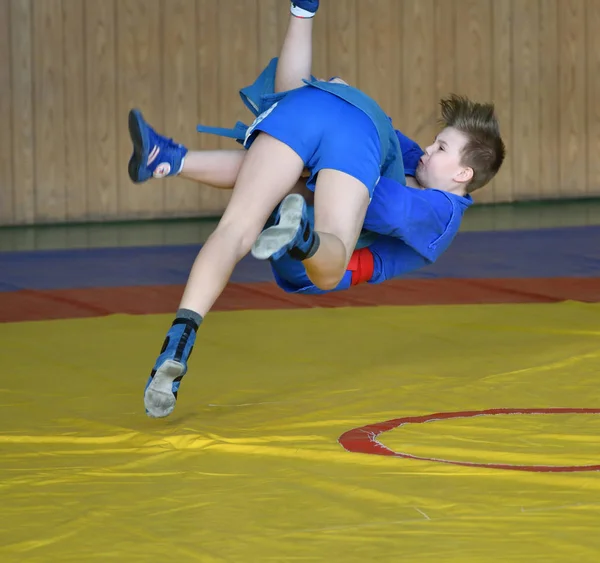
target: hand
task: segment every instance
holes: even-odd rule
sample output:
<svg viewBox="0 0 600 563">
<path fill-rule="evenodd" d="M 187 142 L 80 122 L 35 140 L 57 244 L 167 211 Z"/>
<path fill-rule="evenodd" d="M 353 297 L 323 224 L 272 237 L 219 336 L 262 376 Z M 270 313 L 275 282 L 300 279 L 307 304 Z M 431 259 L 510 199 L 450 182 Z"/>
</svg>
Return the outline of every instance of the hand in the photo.
<svg viewBox="0 0 600 563">
<path fill-rule="evenodd" d="M 327 82 L 347 85 L 349 84 L 339 77 L 333 77 Z"/>
<path fill-rule="evenodd" d="M 328 80 L 320 78 L 318 78 L 319 81 L 333 83 L 347 85 L 349 84 L 342 79 L 338 77 L 334 77 Z"/>
</svg>

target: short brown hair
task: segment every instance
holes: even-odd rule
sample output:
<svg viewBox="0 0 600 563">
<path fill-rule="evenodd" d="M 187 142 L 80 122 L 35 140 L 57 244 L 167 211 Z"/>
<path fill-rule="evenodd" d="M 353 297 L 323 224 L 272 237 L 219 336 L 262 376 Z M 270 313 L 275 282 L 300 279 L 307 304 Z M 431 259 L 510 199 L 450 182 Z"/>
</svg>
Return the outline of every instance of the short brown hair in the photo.
<svg viewBox="0 0 600 563">
<path fill-rule="evenodd" d="M 464 133 L 469 139 L 462 152 L 462 164 L 473 168 L 473 177 L 467 187 L 467 192 L 470 193 L 484 186 L 492 180 L 499 170 L 505 158 L 505 146 L 500 134 L 500 130 L 493 103 L 476 103 L 463 96 L 453 95 L 440 101 L 441 109 L 441 122 L 446 127 L 452 127 Z"/>
</svg>

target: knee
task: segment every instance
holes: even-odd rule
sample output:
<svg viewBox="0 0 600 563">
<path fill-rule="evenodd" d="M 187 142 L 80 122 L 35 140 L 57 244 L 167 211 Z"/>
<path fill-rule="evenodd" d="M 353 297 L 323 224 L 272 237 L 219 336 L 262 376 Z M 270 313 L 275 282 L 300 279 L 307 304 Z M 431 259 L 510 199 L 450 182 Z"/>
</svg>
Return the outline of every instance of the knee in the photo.
<svg viewBox="0 0 600 563">
<path fill-rule="evenodd" d="M 237 249 L 240 260 L 244 256 L 249 253 L 253 244 L 260 233 L 263 224 L 256 224 L 241 220 L 242 221 L 221 221 L 210 237 L 221 241 L 225 244 L 229 245 Z"/>
<path fill-rule="evenodd" d="M 341 276 L 337 275 L 321 275 L 316 278 L 313 282 L 316 287 L 323 291 L 331 291 L 337 288 L 343 277 L 343 272 Z"/>
</svg>

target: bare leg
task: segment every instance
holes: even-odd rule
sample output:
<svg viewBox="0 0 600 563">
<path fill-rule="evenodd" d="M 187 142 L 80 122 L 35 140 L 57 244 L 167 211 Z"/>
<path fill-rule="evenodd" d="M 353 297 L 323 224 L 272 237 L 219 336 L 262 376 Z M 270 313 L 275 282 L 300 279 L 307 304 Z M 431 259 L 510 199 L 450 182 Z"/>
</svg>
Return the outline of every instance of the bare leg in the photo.
<svg viewBox="0 0 600 563">
<path fill-rule="evenodd" d="M 233 189 L 246 155 L 246 150 L 241 149 L 237 150 L 212 150 L 190 151 L 186 156 L 180 176 L 187 179 L 220 189 Z M 314 193 L 306 187 L 306 179 L 301 177 L 289 193 L 300 193 L 306 200 L 308 205 L 312 205 L 314 200 Z M 305 171 L 302 176 L 307 176 L 309 172 Z"/>
<path fill-rule="evenodd" d="M 313 256 L 303 261 L 308 276 L 317 287 L 325 290 L 335 288 L 341 280 L 346 270 L 348 262 L 355 248 L 364 220 L 369 201 L 368 190 L 362 182 L 342 172 L 329 169 L 319 171 L 315 193 L 315 231 L 319 234 L 320 246 Z"/>
<path fill-rule="evenodd" d="M 299 156 L 286 145 L 267 135 L 260 133 L 247 153 L 237 179 L 231 199 L 217 227 L 201 250 L 193 266 L 179 307 L 197 312 L 202 317 L 207 314 L 224 288 L 237 262 L 248 253 L 271 212 L 286 194 L 294 187 L 304 168 L 303 163 Z"/>
<path fill-rule="evenodd" d="M 174 410 L 180 382 L 187 370 L 187 361 L 192 351 L 199 325 L 225 287 L 237 262 L 249 251 L 271 212 L 279 202 L 295 185 L 302 173 L 304 165 L 300 157 L 285 144 L 263 133 L 259 133 L 245 157 L 234 187 L 230 201 L 217 227 L 200 251 L 194 263 L 175 319 L 167 334 L 163 347 L 147 382 L 144 394 L 144 404 L 148 415 L 152 417 L 166 417 Z"/>
<path fill-rule="evenodd" d="M 273 208 L 278 204 L 282 197 L 294 190 L 304 166 L 297 154 L 284 144 L 262 132 L 254 142 L 243 163 L 229 204 L 219 224 L 202 249 L 193 266 L 179 308 L 195 311 L 204 318 L 226 285 L 237 262 L 248 253 Z M 349 175 L 335 170 L 321 170 L 318 177 L 315 195 L 315 231 L 319 234 L 320 244 L 315 254 L 304 261 L 308 275 L 315 285 L 323 289 L 333 289 L 343 276 L 361 230 L 369 200 L 368 191 L 362 183 Z"/>
<path fill-rule="evenodd" d="M 359 235 L 369 201 L 367 189 L 361 182 L 343 173 L 332 170 L 321 170 L 318 175 L 317 186 L 314 197 L 315 211 L 315 230 L 319 236 L 320 244 L 316 253 L 310 258 L 303 261 L 308 275 L 315 285 L 323 289 L 331 289 L 337 286 L 343 276 Z M 279 58 L 275 83 L 275 92 L 281 92 L 304 86 L 302 79 L 310 79 L 312 67 L 312 42 L 313 18 L 305 19 L 291 16 Z M 304 196 L 310 191 L 305 188 L 294 192 Z M 344 202 L 343 211 L 339 205 L 340 201 Z"/>
<path fill-rule="evenodd" d="M 278 61 L 275 82 L 275 92 L 283 92 L 304 86 L 302 79 L 310 79 L 312 58 L 312 38 L 313 20 L 298 18 L 290 15 L 290 21 Z"/>
<path fill-rule="evenodd" d="M 238 150 L 214 150 L 192 151 L 188 152 L 185 158 L 183 166 L 179 176 L 191 180 L 203 183 L 216 188 L 227 189 L 233 189 L 246 154 L 244 149 Z"/>
</svg>

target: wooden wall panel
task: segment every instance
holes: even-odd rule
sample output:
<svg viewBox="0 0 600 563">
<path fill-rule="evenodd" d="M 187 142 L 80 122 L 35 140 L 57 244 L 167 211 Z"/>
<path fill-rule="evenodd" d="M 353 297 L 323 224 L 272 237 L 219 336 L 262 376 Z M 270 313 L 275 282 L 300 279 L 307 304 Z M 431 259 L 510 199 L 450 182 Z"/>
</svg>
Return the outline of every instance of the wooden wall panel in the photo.
<svg viewBox="0 0 600 563">
<path fill-rule="evenodd" d="M 587 68 L 587 113 L 586 117 L 587 133 L 587 179 L 586 184 L 589 195 L 600 196 L 600 32 L 600 2 L 588 2 L 587 7 L 586 19 L 587 25 L 586 32 L 587 44 L 586 48 Z"/>
<path fill-rule="evenodd" d="M 333 19 L 330 16 L 331 10 L 324 10 L 323 12 L 319 11 L 319 15 L 324 17 L 314 29 L 313 64 L 313 75 L 320 78 L 328 78 L 334 73 L 330 72 L 328 65 L 331 42 L 329 38 L 330 21 Z M 285 9 L 279 11 L 283 13 L 284 20 L 281 29 L 281 45 L 286 30 L 289 17 L 289 13 L 285 16 Z M 334 11 L 336 16 L 340 12 L 339 7 Z M 343 4 L 345 8 L 349 0 L 344 0 Z M 278 52 L 274 53 L 275 57 Z"/>
<path fill-rule="evenodd" d="M 540 84 L 539 69 L 540 65 L 539 16 L 539 4 L 535 2 L 523 2 L 515 1 L 513 7 L 514 22 L 513 27 L 513 43 L 515 55 L 513 62 L 513 70 L 514 82 L 512 88 L 513 98 L 512 113 L 512 136 L 511 151 L 516 155 L 527 153 L 531 158 L 515 158 L 515 164 L 513 193 L 519 193 L 530 199 L 537 199 L 540 189 L 539 159 L 540 155 L 540 112 L 532 110 L 540 96 Z"/>
<path fill-rule="evenodd" d="M 8 185 L 2 180 L 1 191 L 12 190 L 14 215 L 9 224 L 32 224 L 41 220 L 36 214 L 36 177 L 34 153 L 33 60 L 33 37 L 32 4 L 31 0 L 10 0 L 10 35 L 12 114 L 12 140 L 13 186 Z"/>
<path fill-rule="evenodd" d="M 197 118 L 191 117 L 191 125 L 195 128 L 197 123 L 208 125 L 229 127 L 233 122 L 229 117 L 225 123 L 221 121 L 219 113 L 220 101 L 220 83 L 219 78 L 221 70 L 218 62 L 220 43 L 219 17 L 220 11 L 219 6 L 212 0 L 197 0 L 197 19 L 196 47 L 198 55 L 198 79 Z M 224 208 L 229 199 L 228 191 L 205 187 L 199 187 L 200 199 L 198 209 L 201 213 L 210 214 L 215 214 Z M 218 149 L 222 143 L 220 139 L 213 135 L 196 135 L 195 148 L 207 150 Z M 247 116 L 245 123 L 249 123 Z"/>
<path fill-rule="evenodd" d="M 389 113 L 398 129 L 399 113 L 403 105 L 403 89 L 404 83 L 402 79 L 403 58 L 400 46 L 402 40 L 400 12 L 401 3 L 390 0 L 359 0 L 357 14 L 357 48 L 358 52 L 357 61 L 357 86 L 366 93 L 378 101 L 382 108 Z M 393 46 L 389 44 L 391 37 L 396 37 Z M 336 17 L 334 12 L 330 17 Z"/>
<path fill-rule="evenodd" d="M 12 106 L 11 71 L 10 26 L 10 0 L 0 0 L 0 122 L 2 126 L 0 130 L 0 170 L 2 170 L 0 192 L 0 224 L 12 222 L 14 215 L 13 195 L 14 185 L 12 171 L 12 117 L 11 112 Z"/>
<path fill-rule="evenodd" d="M 288 1 L 277 0 L 0 0 L 0 118 L 4 125 L 0 133 L 0 225 L 209 215 L 218 214 L 228 202 L 230 193 L 176 178 L 132 186 L 126 171 L 131 149 L 127 132 L 127 112 L 138 106 L 156 129 L 193 149 L 240 148 L 234 141 L 196 133 L 196 123 L 230 126 L 238 119 L 250 124 L 252 116 L 239 99 L 238 88 L 250 83 L 280 47 L 288 23 Z M 600 35 L 600 0 L 338 0 L 324 2 L 315 22 L 313 75 L 326 78 L 337 74 L 375 98 L 402 131 L 426 146 L 436 134 L 440 98 L 454 92 L 495 102 L 508 152 L 506 164 L 492 184 L 474 195 L 477 202 L 600 196 Z"/>
<path fill-rule="evenodd" d="M 164 213 L 165 189 L 165 182 L 148 182 L 132 187 L 127 172 L 127 166 L 131 149 L 131 144 L 127 130 L 127 116 L 130 108 L 136 107 L 142 110 L 146 119 L 159 131 L 165 131 L 165 106 L 162 95 L 165 78 L 162 62 L 164 20 L 161 20 L 161 0 L 117 0 L 117 40 L 116 57 L 118 70 L 117 91 L 117 133 L 118 147 L 117 168 L 115 179 L 118 183 L 118 209 L 120 214 L 132 217 L 155 217 Z M 173 41 L 175 37 L 169 37 L 169 41 Z"/>
<path fill-rule="evenodd" d="M 87 177 L 86 156 L 87 152 L 86 125 L 87 120 L 86 99 L 85 27 L 84 4 L 79 0 L 63 0 L 62 5 L 63 27 L 63 66 L 64 118 L 65 177 L 66 217 L 71 220 L 77 220 L 87 216 Z"/>
<path fill-rule="evenodd" d="M 539 10 L 540 25 L 539 30 L 539 81 L 540 85 L 539 108 L 539 136 L 542 148 L 535 163 L 539 172 L 540 184 L 539 194 L 541 199 L 559 198 L 561 193 L 558 185 L 560 180 L 560 151 L 561 137 L 560 122 L 561 100 L 559 84 L 560 68 L 559 62 L 558 3 L 562 0 L 541 0 Z M 515 188 L 515 197 L 519 197 L 521 192 Z M 520 78 L 515 74 L 514 79 Z"/>
<path fill-rule="evenodd" d="M 198 54 L 196 46 L 196 0 L 171 0 L 166 11 L 162 15 L 161 19 L 165 29 L 165 36 L 172 39 L 165 42 L 162 52 L 161 64 L 163 69 L 162 98 L 164 102 L 164 128 L 168 135 L 186 146 L 194 147 L 197 137 L 191 117 L 196 115 L 199 91 L 198 76 Z M 200 202 L 200 190 L 191 182 L 176 178 L 165 179 L 164 209 L 167 214 L 191 215 L 197 210 Z"/>
<path fill-rule="evenodd" d="M 257 52 L 259 62 L 264 66 L 269 59 L 277 52 L 281 40 L 280 33 L 279 17 L 282 11 L 278 9 L 278 0 L 258 0 L 257 5 L 258 12 L 257 15 L 257 33 L 258 37 Z"/>
<path fill-rule="evenodd" d="M 475 100 L 491 100 L 493 67 L 491 63 L 493 59 L 492 42 L 493 36 L 492 15 L 493 17 L 492 0 L 456 0 L 457 67 L 457 91 Z M 493 189 L 479 191 L 473 194 L 475 201 L 483 203 L 492 203 L 495 199 Z"/>
<path fill-rule="evenodd" d="M 125 121 L 117 119 L 117 93 L 118 69 L 116 55 L 116 0 L 110 0 L 85 0 L 84 5 L 85 28 L 86 106 L 86 138 L 79 141 L 86 143 L 86 164 L 87 182 L 85 188 L 87 192 L 87 216 L 81 219 L 97 220 L 123 217 L 119 212 L 118 203 L 119 199 L 117 177 L 117 130 L 126 127 Z"/>
<path fill-rule="evenodd" d="M 330 79 L 333 75 L 343 77 L 350 84 L 357 84 L 358 80 L 357 65 L 358 52 L 357 31 L 357 0 L 345 0 L 345 10 L 335 16 L 328 19 L 326 28 L 327 32 L 327 58 L 326 67 L 329 72 L 327 76 L 318 76 L 318 78 Z"/>
<path fill-rule="evenodd" d="M 422 146 L 427 146 L 436 135 L 438 130 L 436 123 L 438 97 L 436 91 L 435 42 L 430 40 L 430 28 L 435 21 L 433 0 L 424 0 L 420 2 L 404 3 L 401 20 L 402 24 L 401 32 L 402 38 L 402 71 L 403 81 L 401 101 L 402 105 L 400 109 L 404 118 L 396 123 L 396 127 L 400 129 L 410 137 L 420 142 Z"/>
<path fill-rule="evenodd" d="M 267 61 L 259 61 L 258 56 L 259 43 L 257 30 L 259 13 L 257 0 L 246 0 L 242 3 L 235 0 L 221 0 L 218 4 L 218 51 L 211 64 L 218 64 L 219 72 L 218 90 L 219 104 L 218 122 L 223 126 L 228 127 L 232 126 L 239 120 L 248 124 L 252 122 L 253 116 L 241 101 L 239 94 L 239 89 L 252 83 Z M 222 148 L 235 148 L 235 142 L 229 139 L 222 139 L 221 144 Z"/>
<path fill-rule="evenodd" d="M 433 33 L 432 43 L 435 54 L 432 70 L 435 77 L 435 97 L 436 101 L 450 93 L 458 91 L 456 81 L 457 51 L 456 47 L 458 27 L 456 21 L 456 0 L 434 0 L 434 21 L 432 25 Z M 438 116 L 437 108 L 432 108 L 433 115 Z"/>
<path fill-rule="evenodd" d="M 559 39 L 559 63 L 560 67 L 559 82 L 560 104 L 559 122 L 560 146 L 559 160 L 560 164 L 560 174 L 557 188 L 562 196 L 587 196 L 586 159 L 586 128 L 587 116 L 586 92 L 585 13 L 588 0 L 558 0 Z"/>
<path fill-rule="evenodd" d="M 43 2 L 33 1 L 33 51 L 34 127 L 34 158 L 36 170 L 36 218 L 42 222 L 64 222 L 66 218 L 66 194 L 65 187 L 66 179 L 64 94 L 63 35 L 61 0 L 44 0 Z"/>
<path fill-rule="evenodd" d="M 514 83 L 513 70 L 513 62 L 516 52 L 513 43 L 513 0 L 494 0 L 492 5 L 493 9 L 492 20 L 492 34 L 493 38 L 492 49 L 492 87 L 491 98 L 496 104 L 496 110 L 501 126 L 501 133 L 507 149 L 507 154 L 502 168 L 490 185 L 491 198 L 496 202 L 501 194 L 503 200 L 513 201 L 516 192 L 513 171 L 514 152 L 513 133 L 513 116 L 515 104 L 512 96 Z"/>
</svg>

